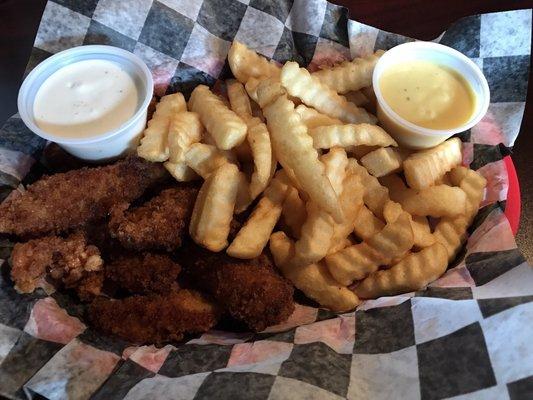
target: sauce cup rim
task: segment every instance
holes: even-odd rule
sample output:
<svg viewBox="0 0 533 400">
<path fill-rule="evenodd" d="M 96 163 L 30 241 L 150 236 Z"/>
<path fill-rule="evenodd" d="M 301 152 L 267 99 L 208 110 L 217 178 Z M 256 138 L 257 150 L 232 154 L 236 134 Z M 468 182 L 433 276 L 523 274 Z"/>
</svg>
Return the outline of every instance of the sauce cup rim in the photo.
<svg viewBox="0 0 533 400">
<path fill-rule="evenodd" d="M 386 114 L 393 119 L 400 125 L 417 134 L 431 136 L 448 136 L 465 131 L 471 128 L 475 125 L 483 118 L 487 111 L 490 103 L 490 92 L 487 80 L 482 72 L 477 65 L 464 54 L 450 47 L 438 43 L 422 41 L 416 41 L 400 44 L 387 51 L 377 62 L 373 73 L 372 82 L 373 86 L 379 105 Z M 481 87 L 481 96 L 474 91 L 474 95 L 481 104 L 477 111 L 473 113 L 471 117 L 466 123 L 450 129 L 433 129 L 422 127 L 411 122 L 402 117 L 391 108 L 382 95 L 379 83 L 381 69 L 379 67 L 387 62 L 392 58 L 403 59 L 402 51 L 406 50 L 410 48 L 424 50 L 428 52 L 443 53 L 458 60 L 471 70 L 477 78 Z M 472 86 L 472 82 L 462 72 L 453 69 L 458 73 Z M 410 58 L 405 58 L 406 62 Z M 432 61 L 429 57 L 427 61 Z"/>
<path fill-rule="evenodd" d="M 59 144 L 76 145 L 92 144 L 104 141 L 128 131 L 146 111 L 151 101 L 153 94 L 153 80 L 151 72 L 148 67 L 142 59 L 133 53 L 118 47 L 106 45 L 81 45 L 56 53 L 40 63 L 26 76 L 19 90 L 17 102 L 19 114 L 23 122 L 32 132 L 41 137 L 48 140 Z M 97 55 L 112 55 L 117 57 L 120 64 L 120 59 L 131 61 L 139 73 L 144 78 L 145 84 L 145 97 L 134 114 L 130 118 L 117 128 L 106 132 L 85 138 L 66 138 L 52 134 L 43 130 L 36 125 L 33 114 L 33 108 L 28 110 L 27 103 L 29 99 L 33 106 L 34 96 L 30 100 L 28 90 L 39 76 L 60 63 L 66 62 L 60 68 L 70 65 L 81 60 L 74 58 L 83 55 L 91 55 L 92 53 L 96 56 L 85 60 L 93 59 L 95 60 L 102 59 Z M 70 62 L 67 59 L 72 58 Z"/>
</svg>

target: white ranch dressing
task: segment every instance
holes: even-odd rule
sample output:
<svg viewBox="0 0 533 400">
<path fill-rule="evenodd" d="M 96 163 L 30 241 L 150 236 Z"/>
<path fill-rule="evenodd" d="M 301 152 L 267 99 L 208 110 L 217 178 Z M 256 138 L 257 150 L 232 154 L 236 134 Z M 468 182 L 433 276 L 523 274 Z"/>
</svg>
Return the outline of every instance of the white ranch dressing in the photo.
<svg viewBox="0 0 533 400">
<path fill-rule="evenodd" d="M 33 107 L 34 116 L 37 126 L 47 133 L 66 138 L 85 138 L 102 134 L 116 129 L 125 123 L 135 114 L 138 104 L 138 92 L 133 78 L 115 62 L 104 60 L 84 60 L 66 66 L 58 70 L 45 80 L 37 92 Z"/>
</svg>

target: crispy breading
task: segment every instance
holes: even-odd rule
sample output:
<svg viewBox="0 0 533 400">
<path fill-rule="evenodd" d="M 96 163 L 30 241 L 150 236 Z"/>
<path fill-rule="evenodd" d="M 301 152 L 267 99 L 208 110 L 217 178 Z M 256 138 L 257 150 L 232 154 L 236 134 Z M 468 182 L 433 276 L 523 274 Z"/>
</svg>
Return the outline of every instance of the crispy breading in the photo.
<svg viewBox="0 0 533 400">
<path fill-rule="evenodd" d="M 99 271 L 91 272 L 86 273 L 84 277 L 79 281 L 74 289 L 76 293 L 80 300 L 84 302 L 88 302 L 92 301 L 96 297 L 103 293 L 102 292 L 104 281 L 104 270 Z"/>
<path fill-rule="evenodd" d="M 11 277 L 15 283 L 15 288 L 21 293 L 32 293 L 45 277 L 59 285 L 68 288 L 75 288 L 88 273 L 101 270 L 103 263 L 98 248 L 88 244 L 83 233 L 77 232 L 66 238 L 55 236 L 50 236 L 32 240 L 25 243 L 18 243 L 14 246 L 11 257 L 12 268 Z"/>
<path fill-rule="evenodd" d="M 115 285 L 133 294 L 150 294 L 152 293 L 165 294 L 178 290 L 177 278 L 181 270 L 180 265 L 172 261 L 170 257 L 166 255 L 149 253 L 139 254 L 132 253 L 130 254 L 124 254 L 113 260 L 105 266 L 105 277 Z"/>
<path fill-rule="evenodd" d="M 158 195 L 139 207 L 124 211 L 124 207 L 120 206 L 113 209 L 109 227 L 113 236 L 117 238 L 124 247 L 137 250 L 161 250 L 172 251 L 181 246 L 183 239 L 187 232 L 192 211 L 199 187 L 188 185 L 180 186 L 164 190 Z"/>
<path fill-rule="evenodd" d="M 164 342 L 182 340 L 184 333 L 198 333 L 207 331 L 217 323 L 219 315 L 218 308 L 204 296 L 198 292 L 190 290 L 181 290 L 167 295 L 132 296 L 121 300 L 116 300 L 100 297 L 94 300 L 89 307 L 89 320 L 96 329 L 110 335 L 117 336 L 134 344 L 154 343 L 158 344 Z"/>
<path fill-rule="evenodd" d="M 208 293 L 227 310 L 232 317 L 243 322 L 251 329 L 258 332 L 268 327 L 285 321 L 294 312 L 293 293 L 293 286 L 275 271 L 269 259 L 264 255 L 252 260 L 241 260 L 230 257 L 223 253 L 213 253 L 193 245 L 183 251 L 183 255 L 180 260 L 191 283 Z"/>
<path fill-rule="evenodd" d="M 0 232 L 26 237 L 34 237 L 46 234 L 58 234 L 74 228 L 81 227 L 93 220 L 104 217 L 115 204 L 133 201 L 142 195 L 147 189 L 168 175 L 160 164 L 150 163 L 135 157 L 131 157 L 107 166 L 74 170 L 45 177 L 30 185 L 24 193 L 14 191 L 0 206 Z"/>
</svg>

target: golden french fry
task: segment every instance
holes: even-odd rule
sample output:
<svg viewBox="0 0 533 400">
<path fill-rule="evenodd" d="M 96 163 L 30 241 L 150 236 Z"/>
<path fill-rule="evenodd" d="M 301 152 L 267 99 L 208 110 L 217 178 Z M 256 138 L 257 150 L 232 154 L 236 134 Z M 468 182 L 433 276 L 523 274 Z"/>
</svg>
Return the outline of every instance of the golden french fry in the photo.
<svg viewBox="0 0 533 400">
<path fill-rule="evenodd" d="M 325 211 L 312 202 L 308 202 L 306 206 L 307 218 L 301 229 L 301 234 L 299 239 L 295 244 L 295 256 L 291 262 L 294 265 L 307 265 L 318 261 L 325 257 L 330 247 L 332 238 L 334 231 L 334 222 L 331 216 Z"/>
<path fill-rule="evenodd" d="M 342 121 L 336 118 L 333 118 L 319 112 L 312 108 L 306 106 L 301 104 L 296 107 L 295 111 L 299 114 L 301 118 L 303 123 L 310 129 L 320 126 L 333 125 L 337 125 L 342 124 Z"/>
<path fill-rule="evenodd" d="M 467 197 L 467 208 L 466 213 L 470 224 L 472 220 L 476 215 L 484 195 L 484 190 L 487 183 L 486 179 L 477 172 L 471 169 L 462 166 L 458 166 L 450 171 L 449 176 L 451 183 L 461 188 L 465 193 Z"/>
<path fill-rule="evenodd" d="M 179 113 L 187 110 L 184 98 L 181 93 L 176 93 L 171 95 L 163 96 L 160 101 L 156 106 L 156 110 L 150 120 L 141 140 L 137 152 L 140 157 L 153 162 L 161 162 L 167 160 L 169 156 L 169 151 L 167 142 L 167 138 L 171 117 Z"/>
<path fill-rule="evenodd" d="M 338 199 L 325 173 L 324 165 L 319 161 L 317 151 L 313 147 L 311 138 L 307 133 L 307 129 L 294 109 L 294 104 L 284 95 L 266 107 L 264 112 L 271 137 L 272 144 L 275 155 L 283 167 L 293 171 L 300 186 L 316 204 L 334 217 L 338 221 L 342 221 L 343 215 Z"/>
<path fill-rule="evenodd" d="M 332 241 L 332 245 L 328 251 L 327 255 L 332 254 L 333 254 L 344 249 L 345 248 L 350 246 L 354 244 L 350 239 L 351 238 L 347 237 L 346 238 L 339 240 L 336 242 Z"/>
<path fill-rule="evenodd" d="M 199 178 L 198 174 L 185 163 L 181 162 L 177 163 L 172 163 L 168 161 L 164 163 L 164 166 L 167 170 L 177 181 L 182 182 L 188 182 Z"/>
<path fill-rule="evenodd" d="M 384 228 L 385 224 L 378 218 L 364 205 L 362 205 L 358 213 L 354 222 L 354 233 L 359 239 L 366 240 L 373 236 L 379 232 Z"/>
<path fill-rule="evenodd" d="M 430 283 L 440 277 L 445 271 L 447 267 L 447 255 L 445 247 L 439 243 L 435 243 L 417 253 L 410 254 L 397 264 L 388 269 L 374 272 L 361 282 L 354 290 L 357 295 L 367 299 L 390 295 L 394 295 L 422 289 Z"/>
<path fill-rule="evenodd" d="M 364 106 L 364 105 L 369 103 L 369 100 L 361 91 L 357 90 L 355 91 L 351 91 L 344 94 L 344 97 L 350 102 L 356 105 L 357 106 Z"/>
<path fill-rule="evenodd" d="M 250 190 L 248 181 L 247 177 L 245 173 L 239 170 L 239 180 L 237 193 L 235 205 L 234 210 L 235 214 L 239 214 L 245 211 L 250 205 L 254 200 L 250 195 Z"/>
<path fill-rule="evenodd" d="M 214 171 L 224 164 L 229 163 L 234 163 L 234 160 L 230 158 L 232 153 L 219 150 L 214 146 L 202 143 L 193 143 L 185 154 L 185 163 L 199 175 L 205 179 Z"/>
<path fill-rule="evenodd" d="M 245 45 L 237 41 L 234 40 L 228 53 L 228 61 L 233 74 L 241 83 L 245 84 L 251 77 L 255 78 L 264 77 L 277 77 L 280 73 L 280 68 L 273 62 L 269 62 L 266 58 L 259 55 L 254 51 L 250 49 Z"/>
<path fill-rule="evenodd" d="M 346 248 L 334 254 L 328 255 L 325 259 L 326 264 L 332 276 L 340 283 L 344 285 L 349 285 L 355 280 L 363 279 L 371 273 L 377 270 L 380 265 L 388 264 L 392 259 L 404 254 L 408 250 L 413 246 L 413 232 L 407 214 L 403 214 L 398 217 L 394 223 L 388 224 L 378 233 L 361 243 Z"/>
<path fill-rule="evenodd" d="M 461 216 L 453 218 L 442 218 L 437 225 L 433 234 L 437 242 L 445 246 L 448 253 L 448 258 L 450 262 L 454 259 L 466 238 L 466 230 L 468 226 L 472 221 L 476 214 L 483 197 L 486 184 L 486 179 L 476 172 L 470 169 L 461 166 L 453 169 L 450 173 L 450 179 L 452 183 L 458 185 L 466 193 L 467 199 L 467 207 L 465 216 Z"/>
<path fill-rule="evenodd" d="M 320 126 L 309 130 L 309 134 L 313 139 L 314 148 L 321 148 L 325 149 L 337 146 L 342 147 L 365 145 L 370 146 L 398 146 L 392 137 L 385 132 L 382 128 L 376 125 L 362 123 L 360 124 L 352 124 L 336 125 Z"/>
<path fill-rule="evenodd" d="M 243 227 L 239 231 L 231 244 L 227 249 L 227 254 L 233 257 L 244 259 L 251 259 L 259 256 L 268 242 L 271 234 L 281 214 L 282 206 L 289 188 L 289 185 L 281 179 L 274 178 Z"/>
<path fill-rule="evenodd" d="M 251 176 L 250 189 L 250 194 L 253 200 L 266 188 L 270 180 L 272 167 L 273 155 L 269 132 L 266 125 L 257 118 L 250 118 L 247 122 L 248 130 L 247 137 L 247 141 L 249 145 L 253 159 L 254 167 L 254 171 Z"/>
<path fill-rule="evenodd" d="M 323 68 L 313 73 L 312 76 L 317 77 L 321 82 L 340 94 L 358 90 L 362 88 L 372 85 L 372 77 L 375 65 L 379 59 L 385 52 L 379 49 L 371 56 L 364 58 L 357 58 L 351 61 L 346 61 L 330 68 Z"/>
<path fill-rule="evenodd" d="M 450 262 L 455 258 L 462 245 L 466 239 L 466 231 L 468 227 L 468 222 L 466 216 L 461 216 L 453 218 L 442 218 L 435 228 L 433 235 L 436 241 L 444 246 L 447 252 L 448 258 Z"/>
<path fill-rule="evenodd" d="M 360 177 L 362 185 L 365 189 L 365 193 L 363 198 L 364 202 L 367 206 L 378 218 L 382 217 L 383 208 L 387 200 L 389 200 L 389 192 L 387 188 L 381 185 L 375 177 L 369 174 L 367 170 L 354 159 L 349 159 L 347 170 L 352 173 Z"/>
<path fill-rule="evenodd" d="M 195 203 L 189 227 L 189 232 L 192 238 L 197 244 L 215 252 L 220 251 L 227 246 L 227 239 L 230 229 L 239 182 L 239 171 L 236 165 L 228 163 L 222 165 L 207 178 L 203 184 L 200 190 Z"/>
<path fill-rule="evenodd" d="M 288 94 L 299 98 L 307 105 L 331 117 L 337 118 L 345 122 L 352 123 L 374 123 L 377 121 L 375 117 L 362 108 L 360 108 L 349 102 L 327 86 L 319 81 L 317 77 L 312 77 L 308 71 L 304 68 L 300 68 L 296 62 L 287 62 L 283 67 L 281 73 L 281 83 L 283 87 L 287 89 Z"/>
<path fill-rule="evenodd" d="M 397 149 L 390 147 L 382 147 L 367 154 L 360 159 L 361 164 L 369 171 L 369 173 L 378 178 L 396 172 L 401 171 L 403 161 L 408 155 L 406 151 L 402 149 Z"/>
<path fill-rule="evenodd" d="M 257 79 L 251 78 L 246 85 L 246 90 L 249 95 L 262 109 L 282 95 L 286 94 L 285 89 L 281 85 L 279 78 L 271 78 Z"/>
<path fill-rule="evenodd" d="M 236 80 L 227 80 L 226 82 L 227 92 L 231 108 L 236 114 L 245 120 L 252 116 L 252 112 L 251 105 L 249 98 L 245 89 L 242 83 Z"/>
<path fill-rule="evenodd" d="M 189 107 L 191 111 L 198 113 L 201 121 L 216 143 L 217 147 L 224 150 L 228 150 L 238 145 L 244 141 L 246 137 L 247 127 L 245 123 L 236 113 L 229 109 L 219 97 L 211 92 L 207 86 L 203 85 L 198 85 L 193 91 L 189 100 Z"/>
<path fill-rule="evenodd" d="M 414 245 L 420 248 L 427 247 L 435 242 L 435 238 L 431 233 L 430 227 L 427 218 L 423 216 L 413 216 L 405 211 L 403 209 L 401 205 L 391 200 L 386 203 L 383 210 L 383 215 L 387 223 L 392 223 L 403 213 L 408 215 L 413 232 Z"/>
<path fill-rule="evenodd" d="M 449 171 L 462 163 L 462 145 L 459 138 L 452 138 L 433 148 L 413 153 L 404 161 L 403 166 L 407 184 L 412 188 L 417 189 L 421 189 L 432 185 Z"/>
<path fill-rule="evenodd" d="M 439 217 L 453 217 L 466 214 L 466 209 L 467 199 L 464 191 L 457 187 L 452 187 L 445 185 L 431 186 L 418 191 L 411 189 L 405 190 L 399 202 L 404 210 L 413 215 Z"/>
<path fill-rule="evenodd" d="M 297 189 L 291 186 L 284 202 L 282 211 L 283 221 L 285 226 L 293 238 L 299 239 L 301 235 L 301 229 L 307 218 L 307 212 L 305 208 L 305 202 L 300 197 Z"/>
<path fill-rule="evenodd" d="M 197 174 L 185 164 L 185 153 L 193 143 L 197 143 L 202 139 L 203 129 L 199 117 L 196 113 L 188 112 L 184 111 L 176 114 L 171 118 L 168 133 L 168 142 L 169 154 L 168 161 L 164 164 L 167 170 L 179 181 L 188 181 L 197 178 Z"/>
<path fill-rule="evenodd" d="M 180 112 L 173 116 L 170 121 L 168 136 L 169 157 L 168 161 L 172 163 L 180 163 L 184 162 L 186 152 L 190 147 L 193 144 L 201 141 L 203 133 L 203 127 L 201 124 L 198 114 L 191 112 Z"/>
<path fill-rule="evenodd" d="M 324 165 L 326 174 L 333 188 L 338 196 L 342 195 L 344 179 L 346 178 L 346 169 L 348 162 L 348 158 L 346 152 L 341 148 L 333 148 L 326 154 L 321 156 L 320 160 Z"/>
<path fill-rule="evenodd" d="M 334 225 L 334 230 L 328 254 L 332 254 L 346 247 L 344 244 L 348 236 L 352 233 L 355 221 L 358 215 L 360 209 L 363 205 L 363 201 L 364 189 L 358 175 L 350 174 L 343 179 L 342 190 L 340 196 L 340 200 L 344 215 L 344 221 Z"/>
<path fill-rule="evenodd" d="M 359 300 L 355 294 L 347 288 L 340 285 L 336 282 L 330 274 L 326 266 L 322 263 L 297 266 L 292 266 L 289 261 L 294 257 L 294 243 L 282 232 L 275 232 L 270 239 L 270 250 L 274 258 L 274 261 L 285 277 L 291 281 L 295 287 L 302 291 L 310 298 L 315 300 L 321 305 L 330 309 L 336 312 L 340 312 L 352 310 L 359 304 Z"/>
</svg>

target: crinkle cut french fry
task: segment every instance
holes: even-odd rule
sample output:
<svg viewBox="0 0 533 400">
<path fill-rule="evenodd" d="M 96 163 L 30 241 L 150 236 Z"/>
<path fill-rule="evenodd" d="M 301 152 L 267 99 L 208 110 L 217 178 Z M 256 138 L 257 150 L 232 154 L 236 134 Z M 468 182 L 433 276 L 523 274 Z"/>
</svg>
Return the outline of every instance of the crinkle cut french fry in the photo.
<svg viewBox="0 0 533 400">
<path fill-rule="evenodd" d="M 407 187 L 400 176 L 396 174 L 390 174 L 379 179 L 379 183 L 387 188 L 389 192 L 390 199 L 396 202 L 400 202 L 409 191 Z"/>
<path fill-rule="evenodd" d="M 420 189 L 433 185 L 449 171 L 462 163 L 462 145 L 459 138 L 452 138 L 431 149 L 421 151 L 411 154 L 403 163 L 405 177 L 408 184 L 411 188 Z"/>
<path fill-rule="evenodd" d="M 334 66 L 330 68 L 323 68 L 311 74 L 330 88 L 340 94 L 346 93 L 350 91 L 355 91 L 368 86 L 372 85 L 372 77 L 375 65 L 379 59 L 385 52 L 380 50 L 365 58 L 356 58 L 351 61 L 346 61 Z"/>
<path fill-rule="evenodd" d="M 333 118 L 319 112 L 312 108 L 306 106 L 301 104 L 296 107 L 295 111 L 299 114 L 301 118 L 303 123 L 310 129 L 320 126 L 333 125 L 338 125 L 342 124 L 342 121 L 336 118 Z"/>
<path fill-rule="evenodd" d="M 369 146 L 362 145 L 358 146 L 350 146 L 346 148 L 347 153 L 359 160 L 364 156 L 373 151 L 379 148 L 379 146 Z"/>
<path fill-rule="evenodd" d="M 252 116 L 252 112 L 251 105 L 249 98 L 243 84 L 238 81 L 234 80 L 227 80 L 226 83 L 227 92 L 231 108 L 236 114 L 245 120 Z"/>
<path fill-rule="evenodd" d="M 307 129 L 294 109 L 294 104 L 284 95 L 266 107 L 264 112 L 271 137 L 272 144 L 276 157 L 283 166 L 293 171 L 297 179 L 298 183 L 315 203 L 333 216 L 335 220 L 342 221 L 343 215 L 338 199 L 325 173 L 324 165 L 319 161 L 317 151 L 313 148 L 312 140 L 307 133 Z"/>
<path fill-rule="evenodd" d="M 367 170 L 354 159 L 349 159 L 347 170 L 359 176 L 365 189 L 365 193 L 363 198 L 364 202 L 374 215 L 381 219 L 382 215 L 384 204 L 389 200 L 389 192 L 387 188 L 381 185 L 375 177 L 369 174 Z"/>
<path fill-rule="evenodd" d="M 270 244 L 270 250 L 273 256 L 275 263 L 286 278 L 290 280 L 297 288 L 306 294 L 309 298 L 313 299 L 323 306 L 328 308 L 333 311 L 338 312 L 348 311 L 354 309 L 360 302 L 356 295 L 349 289 L 338 284 L 330 274 L 326 266 L 322 263 L 297 266 L 292 266 L 289 261 L 294 257 L 294 243 L 282 232 L 277 232 L 271 235 Z"/>
<path fill-rule="evenodd" d="M 401 171 L 403 161 L 407 156 L 406 152 L 400 149 L 396 149 L 391 147 L 382 147 L 367 154 L 360 159 L 362 165 L 368 170 L 370 174 L 378 178 L 396 172 Z"/>
<path fill-rule="evenodd" d="M 383 296 L 399 294 L 422 289 L 430 283 L 440 277 L 445 271 L 448 265 L 446 248 L 439 243 L 435 243 L 417 253 L 410 254 L 398 263 L 387 270 L 376 271 L 361 282 L 354 290 L 359 297 L 369 299 Z"/>
<path fill-rule="evenodd" d="M 364 205 L 362 205 L 358 213 L 354 222 L 354 233 L 359 239 L 366 240 L 373 236 L 383 229 L 385 225 L 382 221 L 378 218 Z"/>
<path fill-rule="evenodd" d="M 413 232 L 414 245 L 420 248 L 427 247 L 435 242 L 435 238 L 431 233 L 430 227 L 427 218 L 423 216 L 413 216 L 405 211 L 403 209 L 401 205 L 391 200 L 386 203 L 384 207 L 383 213 L 386 223 L 393 223 L 402 213 L 406 213 L 408 215 Z"/>
<path fill-rule="evenodd" d="M 192 144 L 199 142 L 202 138 L 203 134 L 203 129 L 199 117 L 196 113 L 188 112 L 184 111 L 177 114 L 170 118 L 170 123 L 168 133 L 168 142 L 169 154 L 168 161 L 164 163 L 165 168 L 170 172 L 173 177 L 179 181 L 188 181 L 196 178 L 198 175 L 185 164 L 185 154 Z"/>
<path fill-rule="evenodd" d="M 448 255 L 448 261 L 452 261 L 456 256 L 462 245 L 466 239 L 466 230 L 468 226 L 468 220 L 463 216 L 452 218 L 442 218 L 438 223 L 434 230 L 433 235 L 436 241 L 444 246 Z"/>
<path fill-rule="evenodd" d="M 459 166 L 451 170 L 449 174 L 450 180 L 453 184 L 460 187 L 465 193 L 467 197 L 467 215 L 470 224 L 477 213 L 481 202 L 483 200 L 484 192 L 487 182 L 485 178 L 477 172 L 471 169 L 461 166 Z"/>
<path fill-rule="evenodd" d="M 344 179 L 346 178 L 346 169 L 348 162 L 348 158 L 346 152 L 341 148 L 332 148 L 328 153 L 321 156 L 320 161 L 324 164 L 325 168 L 326 174 L 333 188 L 338 196 L 342 195 Z"/>
<path fill-rule="evenodd" d="M 285 200 L 283 204 L 282 214 L 285 227 L 293 238 L 299 239 L 301 235 L 301 229 L 307 218 L 307 213 L 305 207 L 305 202 L 300 198 L 297 188 L 291 187 L 288 192 Z"/>
<path fill-rule="evenodd" d="M 180 92 L 175 94 L 164 96 L 156 106 L 156 110 L 150 120 L 141 140 L 137 152 L 140 157 L 153 162 L 161 162 L 167 160 L 169 156 L 169 150 L 167 142 L 167 138 L 170 122 L 170 118 L 176 114 L 187 110 L 186 105 L 183 95 Z"/>
<path fill-rule="evenodd" d="M 445 185 L 431 186 L 418 191 L 410 189 L 406 190 L 399 201 L 404 210 L 413 215 L 439 217 L 453 217 L 466 214 L 466 195 L 464 191 L 457 187 L 452 187 Z"/>
<path fill-rule="evenodd" d="M 245 123 L 236 113 L 229 109 L 219 97 L 210 91 L 208 87 L 204 85 L 198 85 L 193 91 L 189 100 L 189 107 L 191 111 L 198 113 L 201 121 L 207 130 L 211 135 L 220 149 L 228 150 L 238 145 L 244 141 L 246 137 L 247 127 Z"/>
<path fill-rule="evenodd" d="M 346 247 L 345 243 L 348 236 L 352 233 L 355 221 L 358 215 L 360 209 L 363 205 L 363 201 L 364 189 L 360 181 L 359 175 L 350 174 L 344 178 L 340 200 L 344 215 L 344 221 L 334 225 L 334 229 L 333 236 L 331 240 L 331 245 L 328 251 L 328 254 L 332 254 Z"/>
<path fill-rule="evenodd" d="M 257 118 L 252 118 L 247 121 L 248 128 L 247 141 L 249 144 L 253 158 L 254 168 L 254 172 L 252 173 L 250 185 L 250 194 L 253 199 L 257 197 L 268 185 L 271 175 L 273 155 L 269 132 L 266 125 Z"/>
<path fill-rule="evenodd" d="M 189 232 L 194 241 L 199 245 L 215 252 L 220 251 L 228 245 L 227 240 L 230 229 L 238 187 L 239 179 L 239 169 L 233 164 L 227 163 L 222 165 L 207 178 L 203 184 L 200 190 L 195 203 L 189 227 Z"/>
<path fill-rule="evenodd" d="M 290 263 L 294 265 L 307 265 L 318 261 L 325 257 L 330 247 L 334 231 L 334 222 L 331 216 L 325 211 L 312 202 L 308 202 L 306 206 L 307 218 L 301 229 L 301 234 L 300 238 L 295 244 L 295 257 Z"/>
<path fill-rule="evenodd" d="M 241 83 L 245 84 L 250 78 L 269 77 L 277 77 L 280 73 L 280 68 L 273 62 L 269 62 L 266 58 L 259 55 L 254 51 L 250 49 L 244 44 L 234 40 L 228 53 L 228 62 L 233 74 Z"/>
<path fill-rule="evenodd" d="M 413 232 L 407 216 L 408 215 L 404 214 L 399 216 L 395 222 L 387 225 L 378 233 L 373 236 L 366 241 L 359 244 L 348 247 L 334 254 L 328 255 L 325 259 L 326 264 L 333 277 L 340 283 L 344 285 L 349 285 L 355 280 L 363 279 L 371 273 L 377 270 L 380 265 L 386 265 L 393 259 L 403 254 L 413 246 Z"/>
<path fill-rule="evenodd" d="M 282 206 L 289 188 L 288 184 L 282 180 L 274 178 L 255 208 L 249 218 L 237 234 L 235 238 L 227 250 L 227 254 L 233 257 L 244 259 L 251 259 L 259 256 L 268 242 L 271 234 L 280 216 L 282 210 Z"/>
<path fill-rule="evenodd" d="M 300 68 L 296 62 L 287 62 L 283 67 L 281 73 L 281 83 L 290 95 L 300 98 L 305 104 L 331 117 L 337 118 L 345 122 L 352 123 L 374 123 L 377 121 L 375 117 L 362 108 L 360 108 L 351 103 L 314 77 L 304 68 Z"/>
<path fill-rule="evenodd" d="M 226 163 L 234 163 L 235 161 L 229 157 L 233 156 L 230 152 L 219 150 L 214 146 L 202 143 L 193 143 L 185 154 L 185 163 L 199 175 L 205 179 L 220 166 Z"/>
<path fill-rule="evenodd" d="M 450 173 L 450 179 L 453 184 L 458 184 L 466 194 L 467 198 L 467 208 L 466 215 L 453 218 L 442 218 L 437 225 L 433 235 L 438 242 L 444 245 L 448 253 L 448 258 L 451 262 L 455 257 L 461 246 L 466 239 L 466 230 L 468 226 L 472 221 L 476 214 L 484 194 L 484 189 L 486 185 L 486 179 L 476 172 L 470 169 L 463 167 L 456 167 Z"/>
<path fill-rule="evenodd" d="M 359 124 L 349 124 L 321 126 L 309 130 L 310 135 L 313 139 L 313 144 L 315 148 L 321 148 L 325 149 L 337 146 L 342 147 L 365 145 L 370 146 L 397 146 L 396 141 L 381 128 L 376 125 L 363 123 Z"/>
</svg>

